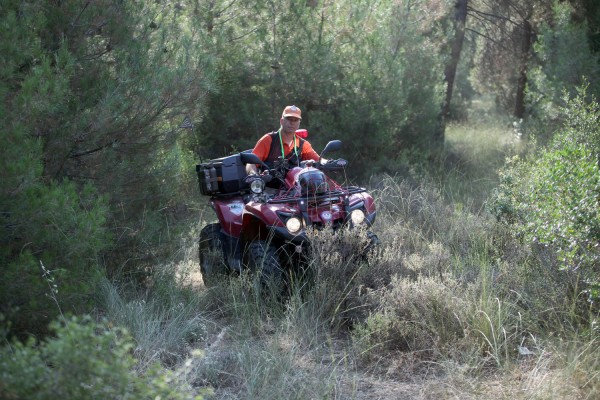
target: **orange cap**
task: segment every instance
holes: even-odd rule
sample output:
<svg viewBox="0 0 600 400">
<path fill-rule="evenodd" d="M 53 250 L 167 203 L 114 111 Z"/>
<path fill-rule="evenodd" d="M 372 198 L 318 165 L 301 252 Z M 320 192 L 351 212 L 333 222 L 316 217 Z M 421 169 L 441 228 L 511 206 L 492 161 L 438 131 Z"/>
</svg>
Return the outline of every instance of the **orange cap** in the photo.
<svg viewBox="0 0 600 400">
<path fill-rule="evenodd" d="M 295 117 L 301 119 L 301 109 L 294 105 L 286 106 L 282 114 L 282 118 L 289 117 Z"/>
</svg>

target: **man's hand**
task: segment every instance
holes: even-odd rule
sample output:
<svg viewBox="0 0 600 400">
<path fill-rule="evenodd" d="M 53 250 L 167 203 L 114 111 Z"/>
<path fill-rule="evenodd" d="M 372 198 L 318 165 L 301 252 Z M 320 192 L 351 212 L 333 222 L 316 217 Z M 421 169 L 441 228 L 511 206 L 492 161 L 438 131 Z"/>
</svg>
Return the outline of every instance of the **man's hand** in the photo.
<svg viewBox="0 0 600 400">
<path fill-rule="evenodd" d="M 254 164 L 247 164 L 246 167 L 246 172 L 248 175 L 257 174 L 258 174 L 258 169 L 256 165 Z"/>
<path fill-rule="evenodd" d="M 323 165 L 323 159 L 320 161 L 315 160 L 311 159 L 307 159 L 302 161 L 300 166 L 303 167 L 309 167 L 320 168 L 321 165 Z"/>
</svg>

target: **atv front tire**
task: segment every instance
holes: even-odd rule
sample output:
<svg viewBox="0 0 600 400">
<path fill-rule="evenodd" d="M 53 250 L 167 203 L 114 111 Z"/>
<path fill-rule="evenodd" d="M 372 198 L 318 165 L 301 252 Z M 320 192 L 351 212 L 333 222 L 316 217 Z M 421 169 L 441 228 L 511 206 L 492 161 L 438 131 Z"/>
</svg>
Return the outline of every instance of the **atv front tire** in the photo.
<svg viewBox="0 0 600 400">
<path fill-rule="evenodd" d="M 223 250 L 220 235 L 221 227 L 217 222 L 206 226 L 200 231 L 199 248 L 199 258 L 200 268 L 204 285 L 208 287 L 214 284 L 217 279 L 227 274 L 228 270 L 223 258 Z"/>
<path fill-rule="evenodd" d="M 250 242 L 247 248 L 247 264 L 250 269 L 250 271 L 256 274 L 262 284 L 271 284 L 280 285 L 283 277 L 283 271 L 278 256 L 277 247 L 262 240 Z"/>
</svg>

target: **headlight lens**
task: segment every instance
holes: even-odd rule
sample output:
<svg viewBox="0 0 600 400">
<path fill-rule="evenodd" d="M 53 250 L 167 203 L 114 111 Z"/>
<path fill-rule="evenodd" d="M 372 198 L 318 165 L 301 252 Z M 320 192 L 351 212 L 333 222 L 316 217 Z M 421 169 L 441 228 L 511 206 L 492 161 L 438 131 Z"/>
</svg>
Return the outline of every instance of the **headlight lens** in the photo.
<svg viewBox="0 0 600 400">
<path fill-rule="evenodd" d="M 264 188 L 265 184 L 263 180 L 259 178 L 252 181 L 250 185 L 250 188 L 253 193 L 258 194 L 262 193 Z"/>
<path fill-rule="evenodd" d="M 359 209 L 358 209 L 351 211 L 351 219 L 353 224 L 355 225 L 359 225 L 363 223 L 365 219 L 365 215 L 363 211 Z"/>
<path fill-rule="evenodd" d="M 286 226 L 287 230 L 291 233 L 294 234 L 298 233 L 301 229 L 302 227 L 302 223 L 300 219 L 295 217 L 294 217 L 287 219 Z"/>
</svg>

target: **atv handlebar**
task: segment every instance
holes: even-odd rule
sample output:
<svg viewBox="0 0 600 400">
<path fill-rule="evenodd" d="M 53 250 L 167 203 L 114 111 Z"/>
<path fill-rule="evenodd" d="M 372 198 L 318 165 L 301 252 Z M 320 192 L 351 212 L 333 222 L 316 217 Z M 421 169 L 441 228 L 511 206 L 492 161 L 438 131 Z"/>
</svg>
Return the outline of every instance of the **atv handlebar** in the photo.
<svg viewBox="0 0 600 400">
<path fill-rule="evenodd" d="M 318 168 L 322 170 L 337 170 L 344 169 L 347 165 L 348 164 L 347 160 L 340 158 L 339 159 L 331 160 L 317 167 Z"/>
<path fill-rule="evenodd" d="M 301 162 L 300 165 L 301 168 L 308 167 L 313 167 L 322 170 L 337 170 L 342 169 L 346 167 L 348 163 L 345 159 L 340 158 L 333 160 L 328 160 L 323 163 L 321 161 L 307 160 Z"/>
</svg>

